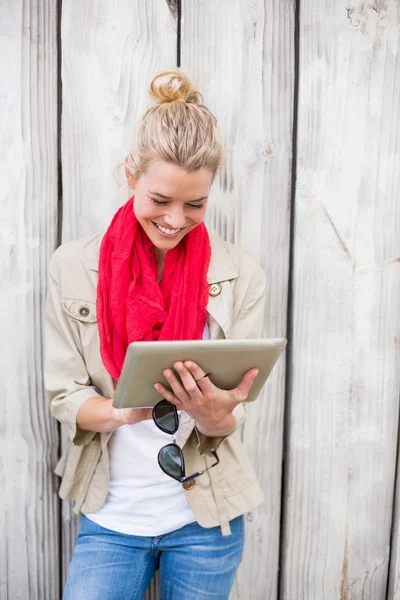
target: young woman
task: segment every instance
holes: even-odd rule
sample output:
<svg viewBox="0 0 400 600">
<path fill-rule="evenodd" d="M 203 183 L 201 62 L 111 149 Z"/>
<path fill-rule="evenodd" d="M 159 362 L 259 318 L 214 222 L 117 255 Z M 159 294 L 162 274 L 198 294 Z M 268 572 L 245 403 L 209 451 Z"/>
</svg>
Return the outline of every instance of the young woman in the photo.
<svg viewBox="0 0 400 600">
<path fill-rule="evenodd" d="M 105 234 L 63 244 L 51 257 L 47 303 L 45 381 L 50 397 L 52 414 L 69 429 L 71 444 L 55 470 L 62 478 L 60 497 L 75 500 L 75 513 L 83 513 L 64 594 L 64 600 L 141 600 L 156 569 L 160 570 L 161 600 L 227 600 L 242 555 L 244 532 L 243 514 L 262 503 L 263 495 L 241 444 L 239 427 L 244 417 L 243 403 L 258 372 L 249 370 L 236 390 L 226 391 L 216 388 L 200 366 L 190 361 L 176 363 L 164 372 L 172 392 L 155 381 L 161 404 L 161 413 L 145 409 L 114 409 L 112 399 L 128 343 L 143 340 L 175 340 L 260 337 L 263 323 L 265 279 L 261 268 L 251 256 L 208 232 L 204 224 L 210 187 L 223 159 L 215 118 L 205 106 L 189 78 L 180 70 L 160 73 L 151 81 L 150 94 L 155 104 L 142 117 L 126 165 L 127 182 L 134 195 L 115 215 Z M 163 451 L 176 427 L 163 427 L 165 410 L 174 422 L 176 410 L 180 417 L 175 440 L 183 451 L 186 479 L 164 465 L 172 458 Z M 173 446 L 177 461 L 180 449 Z"/>
</svg>

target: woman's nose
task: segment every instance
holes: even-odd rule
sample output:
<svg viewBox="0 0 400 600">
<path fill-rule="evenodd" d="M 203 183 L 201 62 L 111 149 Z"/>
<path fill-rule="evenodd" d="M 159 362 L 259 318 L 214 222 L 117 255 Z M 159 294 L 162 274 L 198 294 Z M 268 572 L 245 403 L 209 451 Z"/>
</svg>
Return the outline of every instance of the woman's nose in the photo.
<svg viewBox="0 0 400 600">
<path fill-rule="evenodd" d="M 183 210 L 173 210 L 175 211 L 170 211 L 164 215 L 164 220 L 166 224 L 172 229 L 180 229 L 186 226 L 186 219 Z"/>
</svg>

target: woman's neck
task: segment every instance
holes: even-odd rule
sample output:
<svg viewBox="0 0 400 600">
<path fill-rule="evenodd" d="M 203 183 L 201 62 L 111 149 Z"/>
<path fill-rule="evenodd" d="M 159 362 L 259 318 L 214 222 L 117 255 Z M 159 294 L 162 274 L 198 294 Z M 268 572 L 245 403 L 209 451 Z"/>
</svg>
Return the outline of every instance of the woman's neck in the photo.
<svg viewBox="0 0 400 600">
<path fill-rule="evenodd" d="M 166 251 L 161 250 L 157 248 L 155 248 L 155 253 L 157 265 L 158 278 L 158 282 L 160 282 L 162 277 L 162 273 L 165 259 Z"/>
</svg>

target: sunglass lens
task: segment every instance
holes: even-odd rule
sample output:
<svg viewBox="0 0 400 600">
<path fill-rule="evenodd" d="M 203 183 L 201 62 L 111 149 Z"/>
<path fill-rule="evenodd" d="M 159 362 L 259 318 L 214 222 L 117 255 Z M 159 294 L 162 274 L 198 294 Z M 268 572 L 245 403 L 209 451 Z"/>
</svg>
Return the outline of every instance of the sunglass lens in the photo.
<svg viewBox="0 0 400 600">
<path fill-rule="evenodd" d="M 154 420 L 159 428 L 164 432 L 172 435 L 177 431 L 179 422 L 178 424 L 177 412 L 175 406 L 170 403 L 166 400 L 162 400 L 154 407 L 153 412 L 153 416 Z"/>
<path fill-rule="evenodd" d="M 159 452 L 158 459 L 160 466 L 165 473 L 179 480 L 184 477 L 184 465 L 182 453 L 180 449 L 177 445 L 173 444 L 168 445 L 163 447 Z"/>
</svg>

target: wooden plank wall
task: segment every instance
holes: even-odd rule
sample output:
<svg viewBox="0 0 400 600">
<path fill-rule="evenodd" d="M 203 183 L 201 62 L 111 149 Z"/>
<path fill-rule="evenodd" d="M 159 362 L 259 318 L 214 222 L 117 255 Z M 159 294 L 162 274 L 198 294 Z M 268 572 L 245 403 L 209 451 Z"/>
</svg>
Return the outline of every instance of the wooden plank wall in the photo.
<svg viewBox="0 0 400 600">
<path fill-rule="evenodd" d="M 2 548 L 0 552 L 0 600 L 53 600 L 59 596 L 59 502 L 57 496 L 58 482 L 52 472 L 57 459 L 58 443 L 57 424 L 51 419 L 42 384 L 42 322 L 48 259 L 57 244 L 57 70 L 56 5 L 49 0 L 29 3 L 6 0 L 0 6 L 0 257 L 1 270 L 0 313 L 0 384 L 2 405 L 0 431 L 0 536 Z"/>
<path fill-rule="evenodd" d="M 62 143 L 63 213 L 62 242 L 105 230 L 117 209 L 129 196 L 122 168 L 118 171 L 118 165 L 123 163 L 129 151 L 134 127 L 146 107 L 148 82 L 155 73 L 176 64 L 177 48 L 177 28 L 176 15 L 165 1 L 157 0 L 142 2 L 138 0 L 124 0 L 120 2 L 96 3 L 63 0 L 61 36 L 62 48 Z M 69 503 L 63 503 L 63 580 L 66 573 L 76 534 L 77 520 L 73 515 Z M 153 585 L 148 600 L 156 595 L 156 589 Z"/>
<path fill-rule="evenodd" d="M 399 2 L 342 2 L 301 0 L 300 9 L 300 46 L 297 167 L 294 240 L 291 389 L 288 452 L 288 468 L 286 472 L 282 598 L 286 600 L 359 599 L 381 600 L 386 599 L 397 444 L 400 377 L 400 222 L 399 191 L 400 151 L 399 115 L 400 97 L 399 40 Z"/>
<path fill-rule="evenodd" d="M 380 52 L 380 65 L 381 69 L 379 87 L 387 92 L 381 100 L 382 120 L 384 114 L 384 122 L 380 127 L 380 140 L 377 139 L 379 156 L 378 168 L 375 172 L 382 195 L 380 210 L 380 215 L 387 211 L 380 233 L 381 242 L 380 247 L 385 249 L 387 264 L 383 263 L 383 279 L 377 283 L 385 286 L 386 292 L 387 312 L 386 326 L 389 330 L 387 334 L 387 348 L 391 348 L 391 352 L 384 357 L 388 363 L 387 379 L 381 383 L 386 387 L 387 394 L 398 394 L 400 373 L 399 364 L 399 305 L 394 303 L 399 300 L 400 234 L 399 196 L 400 192 L 400 132 L 399 128 L 400 114 L 400 6 L 393 1 L 384 6 L 379 6 L 378 22 L 382 27 L 381 41 L 383 48 Z M 392 538 L 388 600 L 400 600 L 400 459 L 398 455 L 397 469 L 395 507 L 392 526 Z"/>
<path fill-rule="evenodd" d="M 253 406 L 243 436 L 266 494 L 265 505 L 248 515 L 245 554 L 231 598 L 247 600 L 400 600 L 400 491 L 396 469 L 400 380 L 399 186 L 400 160 L 399 120 L 400 92 L 399 39 L 400 8 L 397 0 L 298 2 L 299 66 L 295 67 L 295 0 L 181 0 L 180 64 L 198 81 L 205 100 L 219 120 L 227 152 L 227 164 L 216 182 L 208 222 L 212 229 L 258 256 L 270 282 L 264 333 L 271 336 L 286 334 L 288 295 L 291 290 L 290 362 L 281 361 L 258 404 Z M 57 211 L 57 4 L 46 0 L 19 3 L 6 0 L 0 3 L 0 213 L 1 275 L 0 380 L 4 404 L 0 434 L 0 538 L 6 542 L 0 556 L 0 600 L 53 600 L 59 597 L 76 534 L 76 521 L 67 502 L 61 507 L 56 495 L 58 482 L 52 474 L 59 450 L 58 426 L 51 420 L 43 391 L 41 331 L 48 258 L 58 243 L 103 230 L 128 194 L 122 174 L 113 175 L 128 151 L 133 127 L 145 108 L 147 83 L 158 70 L 176 65 L 178 40 L 177 3 L 173 0 L 122 0 L 117 3 L 62 2 L 61 42 L 62 114 L 61 157 L 63 192 L 61 210 Z M 290 239 L 290 207 L 293 133 L 297 140 L 294 235 Z M 287 430 L 284 487 L 281 491 L 284 397 L 285 393 Z M 293 125 L 294 75 L 299 78 L 298 119 Z M 146 598 L 156 600 L 159 594 L 155 581 Z M 62 241 L 57 236 L 57 223 L 62 216 Z M 289 274 L 289 251 L 295 259 Z"/>
<path fill-rule="evenodd" d="M 261 262 L 271 283 L 267 291 L 265 329 L 266 336 L 286 336 L 289 247 L 292 129 L 294 65 L 294 1 L 234 0 L 214 0 L 206 3 L 183 0 L 182 7 L 181 64 L 198 82 L 206 104 L 215 113 L 220 126 L 227 155 L 226 165 L 214 187 L 208 218 L 209 225 L 223 237 L 253 253 Z M 231 597 L 235 599 L 253 600 L 276 597 L 278 580 L 282 446 L 285 363 L 283 356 L 262 396 L 250 409 L 244 432 L 244 440 L 265 494 L 265 503 L 247 516 L 245 553 Z"/>
</svg>

